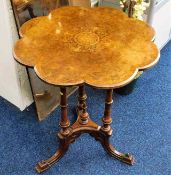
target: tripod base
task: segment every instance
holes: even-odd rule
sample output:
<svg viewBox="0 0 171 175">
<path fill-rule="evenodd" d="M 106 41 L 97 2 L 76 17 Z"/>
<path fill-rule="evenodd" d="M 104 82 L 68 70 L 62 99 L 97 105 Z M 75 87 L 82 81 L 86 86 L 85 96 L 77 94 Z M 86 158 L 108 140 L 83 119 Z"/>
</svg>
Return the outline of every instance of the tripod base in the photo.
<svg viewBox="0 0 171 175">
<path fill-rule="evenodd" d="M 46 160 L 44 160 L 38 163 L 36 167 L 37 172 L 39 173 L 43 172 L 48 169 L 56 162 L 64 156 L 68 149 L 70 144 L 74 142 L 82 133 L 88 133 L 98 141 L 99 141 L 108 154 L 127 164 L 131 165 L 134 163 L 134 159 L 132 155 L 128 154 L 121 153 L 119 152 L 110 144 L 109 139 L 112 134 L 112 129 L 111 129 L 108 131 L 104 131 L 102 127 L 100 126 L 99 126 L 89 118 L 88 118 L 86 123 L 83 124 L 80 116 L 78 116 L 77 120 L 69 129 L 69 133 L 66 135 L 62 135 L 64 134 L 60 132 L 58 135 L 60 140 L 60 144 L 59 148 L 53 156 Z"/>
</svg>

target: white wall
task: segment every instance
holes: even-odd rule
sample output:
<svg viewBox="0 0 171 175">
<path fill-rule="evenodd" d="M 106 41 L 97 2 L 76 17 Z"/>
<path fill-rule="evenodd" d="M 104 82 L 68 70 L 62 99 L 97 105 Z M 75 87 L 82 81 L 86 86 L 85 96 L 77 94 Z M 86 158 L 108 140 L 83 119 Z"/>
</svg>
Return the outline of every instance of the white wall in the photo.
<svg viewBox="0 0 171 175">
<path fill-rule="evenodd" d="M 151 0 L 150 2 L 150 6 L 148 10 L 147 17 L 147 24 L 148 22 L 151 26 L 152 25 L 156 32 L 155 42 L 160 49 L 162 49 L 167 43 L 171 38 L 171 4 L 171 0 Z"/>
<path fill-rule="evenodd" d="M 18 38 L 16 27 L 10 2 L 10 0 L 0 0 L 0 95 L 15 105 L 22 110 L 32 103 L 33 100 L 32 97 L 29 83 L 25 67 L 18 64 L 13 58 L 12 53 L 12 49 L 14 44 Z"/>
<path fill-rule="evenodd" d="M 165 5 L 161 5 L 161 7 L 155 10 L 155 11 L 152 18 L 151 24 L 154 28 L 156 32 L 156 37 L 155 42 L 160 49 L 169 41 L 171 32 L 171 0 L 164 0 L 167 2 L 163 4 Z"/>
</svg>

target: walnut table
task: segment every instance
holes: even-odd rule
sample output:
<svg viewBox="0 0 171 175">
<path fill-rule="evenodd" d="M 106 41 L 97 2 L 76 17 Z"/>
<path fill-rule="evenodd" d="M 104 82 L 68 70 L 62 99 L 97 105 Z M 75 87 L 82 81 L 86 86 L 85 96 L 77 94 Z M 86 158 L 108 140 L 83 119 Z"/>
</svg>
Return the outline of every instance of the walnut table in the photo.
<svg viewBox="0 0 171 175">
<path fill-rule="evenodd" d="M 120 153 L 110 144 L 109 139 L 112 134 L 112 129 L 110 125 L 112 121 L 111 115 L 112 95 L 113 89 L 121 87 L 131 82 L 134 78 L 139 70 L 145 70 L 155 65 L 159 59 L 159 52 L 156 46 L 152 41 L 155 33 L 153 29 L 145 23 L 141 21 L 129 18 L 121 11 L 111 8 L 98 8 L 68 7 L 64 7 L 53 11 L 48 16 L 42 17 L 38 17 L 27 22 L 20 28 L 20 34 L 22 38 L 16 44 L 14 48 L 14 56 L 17 61 L 27 66 L 33 67 L 37 75 L 43 80 L 48 83 L 56 86 L 60 86 L 61 90 L 61 119 L 60 123 L 61 129 L 58 135 L 60 140 L 59 148 L 53 156 L 46 160 L 39 162 L 36 167 L 37 172 L 42 172 L 46 170 L 57 161 L 64 156 L 72 142 L 83 133 L 88 133 L 98 141 L 100 142 L 108 154 L 128 164 L 133 164 L 134 158 L 129 154 Z M 86 110 L 86 94 L 84 89 L 84 85 L 88 85 L 97 88 L 106 89 L 106 97 L 104 113 L 102 120 L 103 123 L 101 127 L 91 120 Z M 79 93 L 77 110 L 78 118 L 71 127 L 67 114 L 66 86 L 79 86 Z"/>
</svg>

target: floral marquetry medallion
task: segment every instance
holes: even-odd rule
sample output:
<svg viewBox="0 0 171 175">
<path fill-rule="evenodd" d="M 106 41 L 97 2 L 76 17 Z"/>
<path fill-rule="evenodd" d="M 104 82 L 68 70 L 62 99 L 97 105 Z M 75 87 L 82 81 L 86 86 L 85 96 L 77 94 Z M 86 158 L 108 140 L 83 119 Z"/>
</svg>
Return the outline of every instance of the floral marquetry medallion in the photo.
<svg viewBox="0 0 171 175">
<path fill-rule="evenodd" d="M 79 85 L 84 83 L 101 88 L 115 88 L 123 86 L 133 80 L 139 70 L 143 70 L 151 67 L 156 64 L 159 58 L 159 52 L 156 46 L 152 41 L 155 33 L 153 29 L 145 23 L 135 19 L 129 18 L 121 11 L 111 8 L 103 8 L 63 7 L 56 10 L 54 10 L 46 17 L 41 17 L 35 18 L 25 23 L 20 30 L 21 39 L 16 43 L 14 50 L 14 55 L 16 59 L 23 64 L 29 66 L 33 66 L 38 76 L 45 81 L 51 84 L 65 86 Z"/>
</svg>

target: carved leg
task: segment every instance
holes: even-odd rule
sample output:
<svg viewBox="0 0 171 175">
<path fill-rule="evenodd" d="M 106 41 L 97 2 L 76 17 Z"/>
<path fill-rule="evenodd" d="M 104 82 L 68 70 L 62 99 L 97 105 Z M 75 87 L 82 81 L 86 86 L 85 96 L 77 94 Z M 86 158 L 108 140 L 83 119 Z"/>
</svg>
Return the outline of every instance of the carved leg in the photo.
<svg viewBox="0 0 171 175">
<path fill-rule="evenodd" d="M 61 119 L 60 123 L 61 129 L 59 134 L 60 140 L 60 144 L 59 148 L 53 156 L 46 160 L 39 162 L 36 167 L 37 172 L 40 173 L 48 169 L 49 168 L 56 162 L 61 158 L 64 156 L 68 149 L 70 142 L 67 138 L 67 136 L 70 132 L 69 128 L 70 124 L 67 114 L 67 101 L 66 92 L 66 88 L 61 88 Z"/>
<path fill-rule="evenodd" d="M 89 119 L 89 115 L 86 110 L 87 110 L 87 107 L 86 102 L 87 96 L 85 92 L 84 85 L 80 86 L 79 87 L 79 94 L 78 101 L 77 112 L 79 120 L 79 123 L 83 125 L 87 124 Z"/>
<path fill-rule="evenodd" d="M 107 90 L 106 95 L 105 106 L 104 115 L 102 119 L 103 125 L 101 128 L 101 130 L 108 133 L 108 135 L 111 135 L 112 133 L 112 129 L 110 125 L 112 122 L 111 112 L 111 108 L 113 101 L 112 97 L 113 93 L 113 90 L 111 89 L 109 90 Z"/>
<path fill-rule="evenodd" d="M 61 119 L 60 123 L 61 129 L 58 135 L 60 139 L 60 144 L 59 148 L 53 156 L 48 159 L 44 161 L 39 162 L 36 167 L 37 172 L 41 173 L 49 168 L 57 161 L 64 156 L 68 149 L 70 144 L 74 142 L 76 138 L 77 138 L 83 133 L 88 133 L 101 143 L 104 148 L 108 154 L 128 164 L 134 164 L 134 157 L 128 154 L 124 154 L 119 152 L 110 144 L 109 139 L 112 134 L 112 129 L 110 125 L 112 121 L 111 114 L 112 97 L 113 90 L 107 90 L 104 115 L 102 119 L 103 123 L 102 127 L 99 126 L 89 118 L 89 115 L 86 110 L 87 109 L 86 102 L 86 98 L 85 91 L 83 86 L 79 86 L 79 93 L 78 114 L 79 114 L 77 119 L 75 123 L 70 127 L 70 123 L 67 114 L 67 105 L 66 92 L 66 88 L 61 88 Z"/>
<path fill-rule="evenodd" d="M 113 102 L 112 97 L 113 90 L 107 90 L 106 96 L 105 107 L 104 115 L 102 119 L 103 123 L 103 125 L 100 130 L 100 131 L 90 134 L 97 140 L 100 141 L 100 142 L 107 153 L 113 157 L 117 158 L 117 159 L 121 160 L 121 161 L 131 165 L 134 163 L 134 157 L 132 155 L 128 154 L 124 154 L 117 151 L 110 143 L 109 139 L 112 134 L 112 129 L 110 125 L 112 123 L 111 112 L 111 106 Z"/>
<path fill-rule="evenodd" d="M 63 157 L 67 151 L 69 147 L 69 142 L 68 144 L 65 140 L 61 140 L 60 143 L 60 144 L 59 148 L 53 156 L 46 160 L 44 160 L 40 162 L 36 165 L 36 168 L 35 168 L 38 173 L 41 173 L 48 169 L 55 163 Z"/>
<path fill-rule="evenodd" d="M 77 109 L 77 114 L 78 116 L 80 112 L 81 113 L 83 110 L 83 108 L 87 107 L 86 104 L 87 94 L 86 96 L 84 85 L 80 85 L 82 86 L 79 86 L 78 93 L 78 103 L 76 111 Z"/>
<path fill-rule="evenodd" d="M 60 88 L 61 100 L 60 107 L 61 105 L 61 120 L 60 124 L 61 128 L 60 134 L 64 136 L 67 136 L 69 134 L 70 130 L 69 131 L 70 122 L 68 118 L 67 111 L 67 101 L 66 88 Z"/>
</svg>

